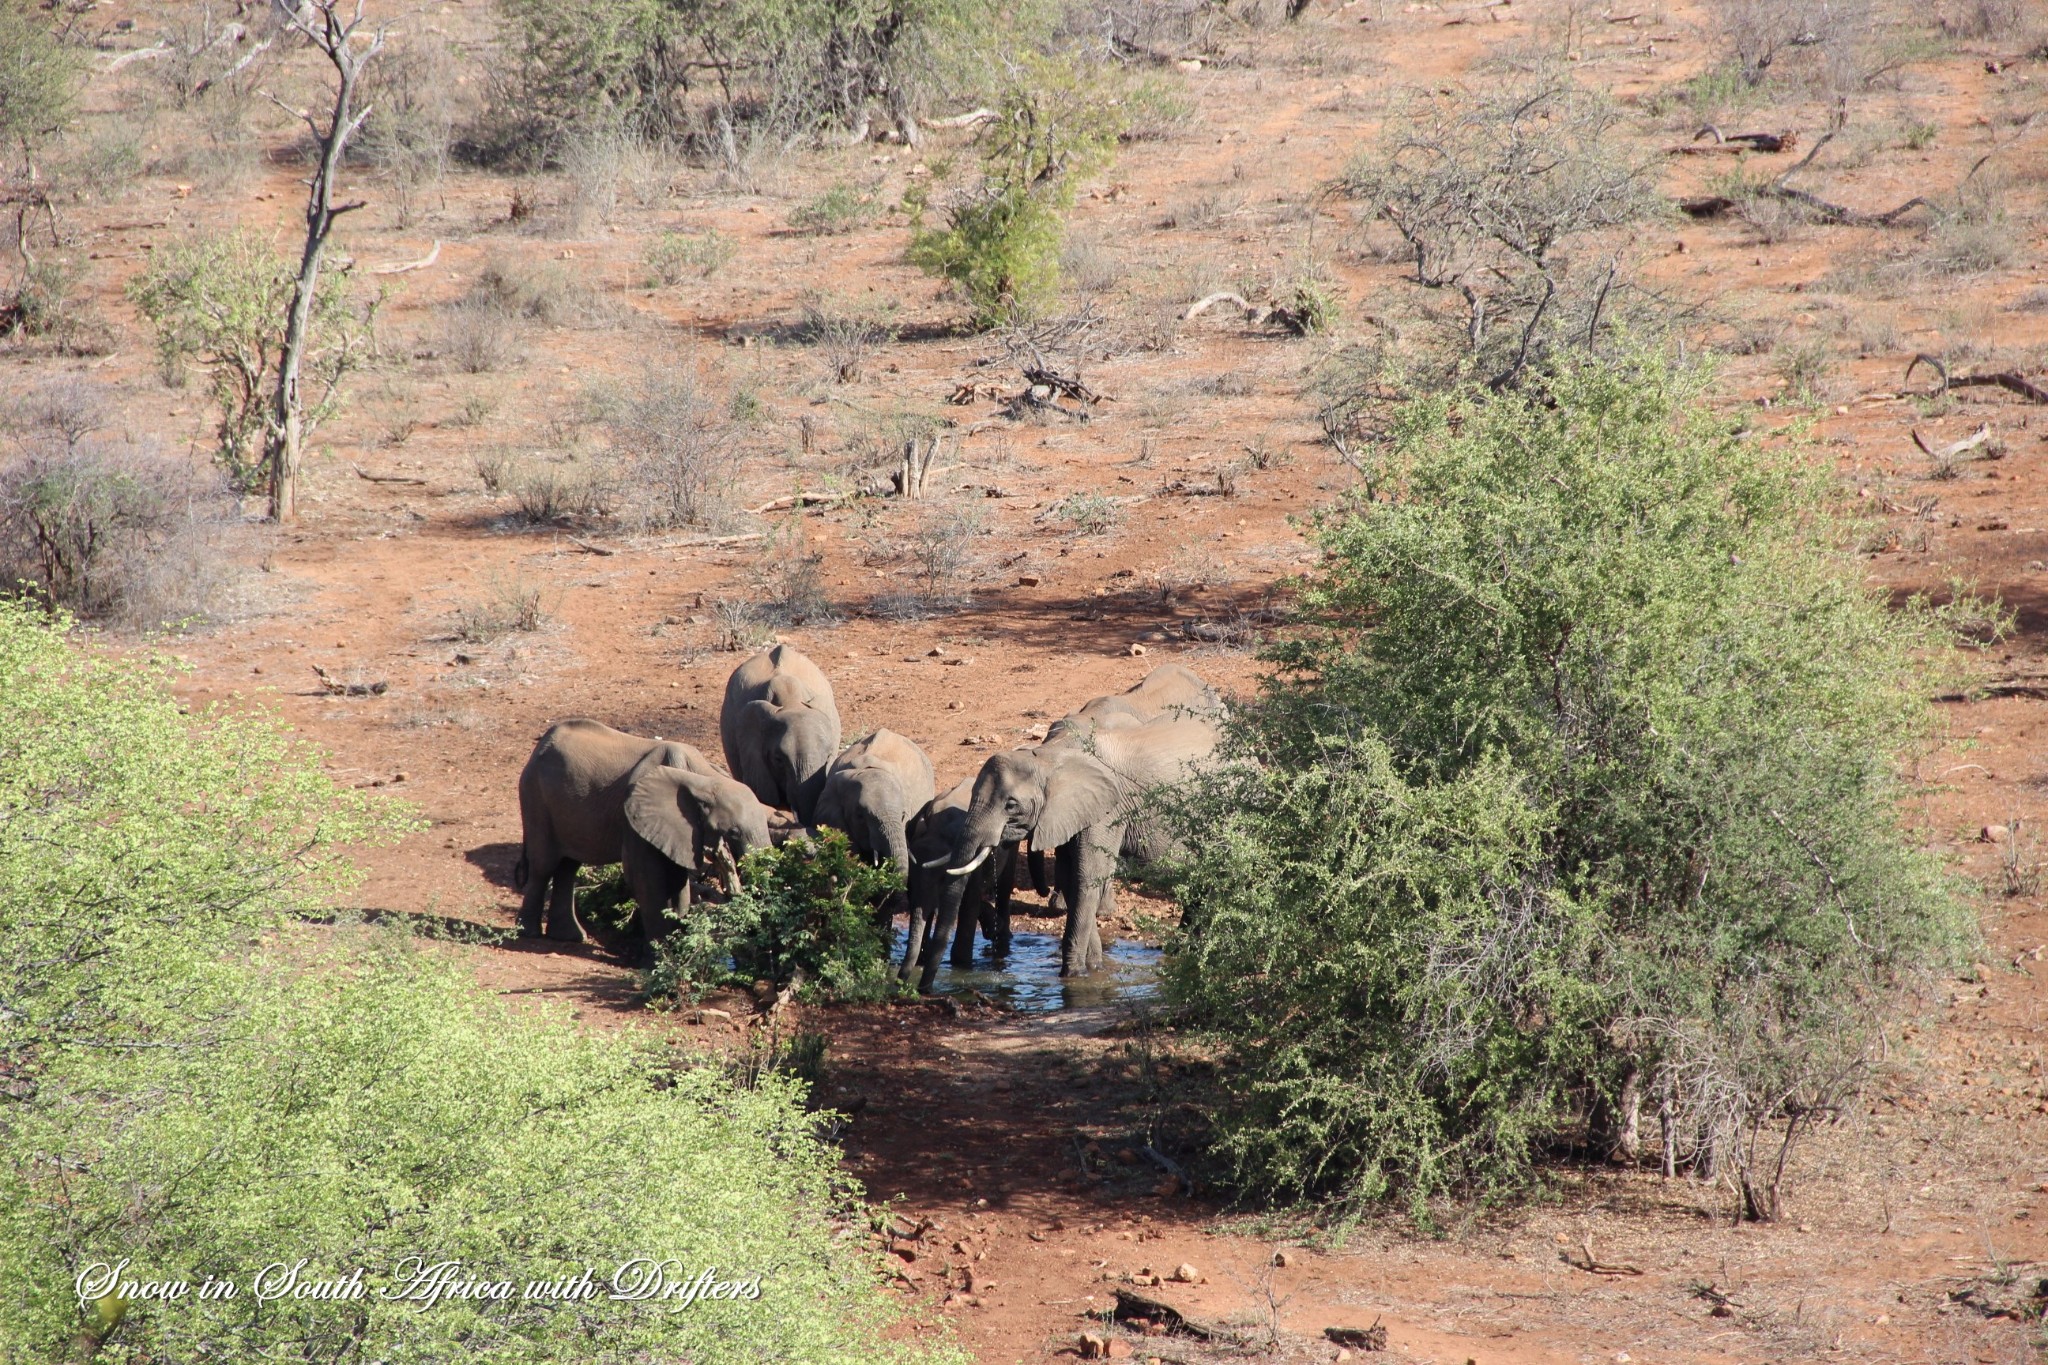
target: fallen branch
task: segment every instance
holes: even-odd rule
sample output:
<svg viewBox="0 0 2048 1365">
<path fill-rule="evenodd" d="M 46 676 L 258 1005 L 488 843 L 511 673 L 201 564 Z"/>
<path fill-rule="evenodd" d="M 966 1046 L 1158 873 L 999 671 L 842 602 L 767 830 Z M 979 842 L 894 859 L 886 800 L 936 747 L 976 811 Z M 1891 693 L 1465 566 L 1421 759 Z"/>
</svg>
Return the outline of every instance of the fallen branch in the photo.
<svg viewBox="0 0 2048 1365">
<path fill-rule="evenodd" d="M 1164 1172 L 1180 1182 L 1186 1193 L 1193 1194 L 1195 1187 L 1194 1182 L 1183 1167 L 1158 1151 L 1148 1143 L 1141 1148 L 1141 1153 L 1145 1158 Z"/>
<path fill-rule="evenodd" d="M 995 111 L 984 107 L 978 107 L 967 112 L 938 119 L 926 120 L 924 126 L 940 128 L 959 128 L 968 127 L 998 117 Z"/>
<path fill-rule="evenodd" d="M 835 493 L 798 493 L 773 499 L 756 507 L 744 509 L 750 515 L 758 515 L 773 511 L 788 510 L 809 506 L 824 506 L 835 505 L 857 496 L 854 491 Z"/>
<path fill-rule="evenodd" d="M 155 47 L 137 49 L 118 55 L 101 68 L 102 72 L 109 74 L 119 71 L 128 65 L 136 62 L 155 59 L 166 55 L 173 50 L 171 41 L 167 38 Z"/>
<path fill-rule="evenodd" d="M 687 539 L 677 543 L 681 547 L 699 548 L 704 547 L 723 547 L 766 539 L 766 533 L 754 532 L 718 537 L 704 537 Z"/>
<path fill-rule="evenodd" d="M 428 481 L 423 478 L 408 476 L 371 474 L 358 466 L 351 466 L 358 478 L 370 482 L 384 484 L 425 485 Z"/>
<path fill-rule="evenodd" d="M 1203 1340 L 1229 1344 L 1243 1344 L 1244 1335 L 1222 1323 L 1200 1318 L 1164 1300 L 1120 1287 L 1115 1289 L 1116 1306 L 1112 1311 L 1112 1320 L 1122 1322 L 1139 1317 L 1164 1328 L 1168 1335 L 1184 1335 Z"/>
<path fill-rule="evenodd" d="M 2019 395 L 2034 403 L 2048 404 L 2048 390 L 2011 371 L 1955 376 L 1950 375 L 1944 363 L 1936 357 L 1925 353 L 1917 353 L 1909 363 L 1902 385 L 1909 385 L 1914 371 L 1922 362 L 1934 368 L 1940 378 L 1940 387 L 1925 396 L 1938 397 L 1952 388 L 1969 387 L 2000 387 Z"/>
<path fill-rule="evenodd" d="M 1916 429 L 1911 430 L 1911 439 L 1922 452 L 1937 461 L 1949 460 L 1984 443 L 1991 435 L 1991 427 L 1986 423 L 1971 435 L 1948 445 L 1938 451 L 1931 447 Z"/>
<path fill-rule="evenodd" d="M 1781 134 L 1755 133 L 1723 135 L 1715 125 L 1706 125 L 1695 134 L 1692 145 L 1670 148 L 1668 152 L 1675 155 L 1698 154 L 1758 152 L 1775 154 L 1789 150 L 1797 144 L 1797 133 L 1789 131 Z M 1714 139 L 1712 145 L 1705 147 L 1698 146 L 1699 141 L 1709 136 Z"/>
<path fill-rule="evenodd" d="M 358 682 L 344 682 L 331 677 L 320 665 L 311 665 L 312 669 L 325 692 L 330 695 L 355 697 L 381 695 L 387 692 L 389 684 L 383 680 L 366 683 Z"/>
<path fill-rule="evenodd" d="M 610 557 L 617 553 L 614 549 L 606 547 L 572 536 L 567 538 L 570 544 L 577 548 L 592 554 L 604 557 Z"/>
<path fill-rule="evenodd" d="M 1104 396 L 1097 393 L 1076 377 L 1071 378 L 1041 367 L 1027 367 L 1022 371 L 1026 380 L 1035 387 L 1045 387 L 1078 401 L 1093 405 L 1104 401 Z"/>
<path fill-rule="evenodd" d="M 426 268 L 434 264 L 438 258 L 443 244 L 436 238 L 427 256 L 408 262 L 391 263 L 372 267 L 369 273 L 376 275 L 394 275 L 406 273 Z"/>
<path fill-rule="evenodd" d="M 1644 1273 L 1638 1266 L 1600 1262 L 1594 1257 L 1589 1236 L 1581 1240 L 1582 1260 L 1574 1258 L 1569 1250 L 1561 1251 L 1559 1257 L 1574 1268 L 1601 1276 L 1616 1277 L 1640 1276 Z"/>
<path fill-rule="evenodd" d="M 1242 310 L 1248 313 L 1252 311 L 1252 306 L 1239 294 L 1229 291 L 1220 291 L 1208 295 L 1190 306 L 1182 316 L 1182 320 L 1191 320 L 1199 316 L 1216 304 L 1223 302 L 1233 302 Z"/>
</svg>

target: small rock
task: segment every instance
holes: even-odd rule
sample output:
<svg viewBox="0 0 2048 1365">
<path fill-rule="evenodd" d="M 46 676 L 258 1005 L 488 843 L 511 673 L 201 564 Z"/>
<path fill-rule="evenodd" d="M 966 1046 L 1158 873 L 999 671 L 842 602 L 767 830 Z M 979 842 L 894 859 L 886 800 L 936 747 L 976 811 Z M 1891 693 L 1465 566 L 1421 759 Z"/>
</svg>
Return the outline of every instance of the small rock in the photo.
<svg viewBox="0 0 2048 1365">
<path fill-rule="evenodd" d="M 1797 1231 L 1801 1233 L 1811 1233 L 1813 1229 L 1811 1223 L 1801 1223 L 1797 1225 Z"/>
<path fill-rule="evenodd" d="M 965 656 L 961 657 L 949 658 L 941 661 L 948 666 L 963 667 L 972 664 L 973 660 L 971 656 Z"/>
<path fill-rule="evenodd" d="M 1284 1249 L 1274 1251 L 1272 1262 L 1276 1267 L 1286 1267 L 1292 1264 L 1294 1259 L 1290 1253 Z"/>
<path fill-rule="evenodd" d="M 1981 826 L 1976 842 L 1983 843 L 2001 843 L 2010 837 L 2010 832 L 2007 826 L 2001 824 Z"/>
<path fill-rule="evenodd" d="M 1031 587 L 1038 586 L 1042 580 L 1040 575 L 1033 573 L 1020 574 L 1017 580 L 1018 586 Z"/>
<path fill-rule="evenodd" d="M 1187 1263 L 1180 1263 L 1173 1272 L 1171 1278 L 1178 1283 L 1197 1284 L 1202 1282 L 1202 1276 L 1195 1266 Z"/>
<path fill-rule="evenodd" d="M 1077 1346 L 1081 1357 L 1085 1359 L 1100 1359 L 1106 1356 L 1108 1344 L 1105 1338 L 1095 1333 L 1083 1332 L 1077 1336 Z"/>
<path fill-rule="evenodd" d="M 956 700 L 947 702 L 947 709 L 956 711 L 963 709 L 963 704 L 959 701 Z"/>
<path fill-rule="evenodd" d="M 716 1021 L 723 1022 L 730 1022 L 733 1017 L 730 1011 L 714 1007 L 700 1007 L 691 1013 L 691 1022 L 699 1024 Z"/>
<path fill-rule="evenodd" d="M 1128 1359 L 1135 1355 L 1135 1349 L 1129 1342 L 1119 1338 L 1112 1338 L 1106 1344 L 1106 1357 L 1112 1359 Z"/>
<path fill-rule="evenodd" d="M 927 657 L 939 658 L 946 656 L 947 652 L 943 646 L 935 646 L 927 651 Z"/>
<path fill-rule="evenodd" d="M 1130 656 L 1137 657 L 1144 656 L 1147 652 L 1146 646 L 1135 642 L 1128 646 L 1127 652 Z"/>
<path fill-rule="evenodd" d="M 1349 1361 L 1353 1359 L 1353 1353 L 1347 1348 L 1340 1348 L 1334 1358 L 1335 1361 L 1340 1363 Z"/>
<path fill-rule="evenodd" d="M 1135 1165 L 1139 1161 L 1138 1153 L 1133 1149 L 1126 1147 L 1118 1150 L 1115 1154 L 1115 1158 L 1120 1164 L 1128 1166 Z"/>
</svg>

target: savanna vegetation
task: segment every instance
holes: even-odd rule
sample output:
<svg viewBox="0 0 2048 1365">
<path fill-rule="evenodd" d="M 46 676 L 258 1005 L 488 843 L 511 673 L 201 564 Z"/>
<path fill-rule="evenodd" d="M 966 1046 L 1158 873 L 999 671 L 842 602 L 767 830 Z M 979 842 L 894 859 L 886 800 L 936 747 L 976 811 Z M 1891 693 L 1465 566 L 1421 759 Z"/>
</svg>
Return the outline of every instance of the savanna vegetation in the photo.
<svg viewBox="0 0 2048 1365">
<path fill-rule="evenodd" d="M 16 833 L 0 845 L 0 1053 L 8 1080 L 0 1114 L 0 1352 L 7 1360 L 307 1357 L 398 1359 L 477 1351 L 502 1360 L 626 1360 L 654 1352 L 709 1361 L 892 1359 L 917 1355 L 892 1346 L 863 1244 L 844 1235 L 861 1216 L 793 1082 L 766 1071 L 742 1086 L 718 1066 L 675 1065 L 641 1037 L 595 1037 L 548 1010 L 517 1008 L 477 987 L 464 967 L 382 930 L 294 928 L 291 913 L 350 884 L 347 850 L 408 828 L 404 809 L 334 785 L 305 746 L 267 718 L 224 710 L 187 716 L 168 693 L 164 666 L 121 661 L 77 643 L 63 619 L 0 606 L 0 826 Z M 757 1284 L 759 1296 L 703 1300 L 682 1311 L 658 1297 L 610 1299 L 616 1267 L 638 1255 Z M 404 1298 L 416 1270 L 451 1259 L 474 1280 L 510 1282 L 510 1297 Z M 76 1277 L 98 1264 L 126 1266 L 122 1281 L 185 1281 L 193 1292 L 169 1303 L 111 1287 L 80 1303 Z M 278 1261 L 270 1286 L 362 1281 L 356 1296 L 258 1296 L 255 1276 Z M 588 1268 L 597 1287 L 587 1296 L 526 1298 L 530 1281 L 571 1282 Z M 235 1297 L 198 1298 L 208 1276 L 238 1283 Z"/>
<path fill-rule="evenodd" d="M 1191 850 L 1174 879 L 1188 916 L 1171 956 L 1173 996 L 1228 1050 L 1229 1094 L 1217 1139 L 1242 1189 L 1261 1198 L 1399 1201 L 1421 1213 L 1439 1193 L 1500 1197 L 1528 1186 L 1543 1155 L 1569 1147 L 1731 1180 L 1749 1218 L 1777 1217 L 1786 1154 L 1803 1132 L 1841 1112 L 1936 973 L 1973 944 L 1972 913 L 1939 859 L 1902 826 L 1914 762 L 1935 735 L 1928 683 L 1968 605 L 1892 604 L 1861 582 L 1831 490 L 1790 452 L 1761 446 L 1700 404 L 1707 377 L 1636 350 L 1614 360 L 1564 356 L 1501 393 L 1472 385 L 1405 405 L 1353 493 L 1315 522 L 1321 562 L 1302 584 L 1300 633 L 1266 652 L 1274 672 L 1235 728 L 1236 762 L 1181 797 L 1174 812 Z"/>
</svg>

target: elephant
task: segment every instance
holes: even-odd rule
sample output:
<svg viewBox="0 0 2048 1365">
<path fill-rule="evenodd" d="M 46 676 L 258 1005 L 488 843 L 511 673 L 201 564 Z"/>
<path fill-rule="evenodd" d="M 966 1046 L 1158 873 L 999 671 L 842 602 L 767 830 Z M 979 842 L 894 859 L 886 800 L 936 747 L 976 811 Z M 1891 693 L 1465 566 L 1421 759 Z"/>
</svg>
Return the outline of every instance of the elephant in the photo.
<svg viewBox="0 0 2048 1365">
<path fill-rule="evenodd" d="M 1077 726 L 1037 747 L 991 755 L 974 781 L 968 812 L 942 868 L 950 878 L 972 875 L 1001 845 L 1029 838 L 1035 851 L 1056 851 L 1054 883 L 1068 909 L 1062 944 L 1061 976 L 1087 975 L 1100 970 L 1104 958 L 1095 920 L 1106 904 L 1119 855 L 1150 862 L 1166 852 L 1164 833 L 1139 808 L 1146 790 L 1177 781 L 1210 762 L 1221 738 L 1214 717 L 1166 714 L 1143 724 L 1096 728 L 1084 735 Z M 942 912 L 933 932 L 941 936 L 957 927 Z"/>
<path fill-rule="evenodd" d="M 1126 727 L 1147 723 L 1168 715 L 1190 715 L 1216 719 L 1223 714 L 1222 698 L 1192 670 L 1175 663 L 1160 664 L 1125 692 L 1096 697 L 1050 726 L 1045 743 L 1053 743 L 1071 735 L 1084 737 L 1097 729 Z"/>
<path fill-rule="evenodd" d="M 793 645 L 779 644 L 748 659 L 729 678 L 720 715 L 721 741 L 729 770 L 765 805 L 793 811 L 804 825 L 814 824 L 817 803 L 824 787 L 826 769 L 840 749 L 841 725 L 831 686 L 821 671 Z"/>
<path fill-rule="evenodd" d="M 997 954 L 1008 951 L 1011 883 L 1015 844 L 1000 845 L 986 863 L 964 877 L 948 876 L 943 868 L 964 829 L 976 779 L 971 775 L 921 809 L 909 824 L 908 835 L 912 864 L 908 873 L 909 924 L 900 975 L 905 980 L 916 974 L 920 992 L 931 992 L 940 954 L 948 936 L 952 936 L 952 963 L 957 967 L 971 966 L 974 931 L 984 912 L 989 915 L 988 936 Z"/>
<path fill-rule="evenodd" d="M 846 832 L 856 853 L 873 862 L 889 861 L 907 878 L 911 866 L 906 828 L 911 818 L 931 802 L 935 793 L 934 768 L 929 758 L 913 741 L 893 731 L 882 729 L 842 751 L 830 764 L 815 810 L 815 823 Z"/>
<path fill-rule="evenodd" d="M 1095 697 L 1052 725 L 1042 745 L 1085 743 L 1097 730 L 1133 727 L 1168 716 L 1193 716 L 1216 720 L 1224 714 L 1221 696 L 1192 670 L 1176 663 L 1158 665 L 1124 693 Z M 1045 858 L 1048 848 L 1035 840 L 1026 865 L 1035 891 L 1057 912 L 1065 909 L 1064 897 L 1047 876 Z"/>
<path fill-rule="evenodd" d="M 644 935 L 651 942 L 666 931 L 665 913 L 687 907 L 690 877 L 723 870 L 731 890 L 738 890 L 737 858 L 770 842 L 769 812 L 744 785 L 719 772 L 701 752 L 686 744 L 631 735 L 591 719 L 575 718 L 554 724 L 539 739 L 518 780 L 524 846 L 513 877 L 523 894 L 520 921 L 521 936 L 540 936 L 544 906 L 548 938 L 578 944 L 587 938 L 574 907 L 575 875 L 580 866 L 622 863 Z"/>
</svg>

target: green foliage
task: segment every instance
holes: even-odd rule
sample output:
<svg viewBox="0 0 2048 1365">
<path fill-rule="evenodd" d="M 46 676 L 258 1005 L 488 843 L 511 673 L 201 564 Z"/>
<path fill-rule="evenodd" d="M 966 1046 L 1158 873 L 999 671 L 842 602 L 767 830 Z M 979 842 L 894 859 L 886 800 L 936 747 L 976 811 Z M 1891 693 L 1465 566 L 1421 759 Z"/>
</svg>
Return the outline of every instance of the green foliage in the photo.
<svg viewBox="0 0 2048 1365">
<path fill-rule="evenodd" d="M 64 617 L 45 618 L 21 601 L 0 599 L 0 828 L 11 832 L 0 844 L 0 1064 L 19 1076 L 47 1046 L 91 1037 L 116 1045 L 184 1020 L 183 993 L 227 969 L 217 956 L 231 944 L 276 922 L 281 913 L 349 885 L 354 875 L 337 857 L 342 847 L 406 827 L 402 817 L 325 777 L 313 755 L 272 722 L 219 710 L 187 717 L 168 691 L 169 663 L 127 664 L 73 647 Z"/>
<path fill-rule="evenodd" d="M 498 152 L 551 159 L 573 130 L 624 126 L 650 136 L 693 143 L 730 166 L 739 158 L 738 129 L 750 125 L 781 137 L 863 127 L 874 113 L 914 115 L 932 96 L 965 97 L 981 87 L 987 70 L 1016 46 L 1027 47 L 1050 26 L 1052 7 L 1036 0 L 1021 5 L 973 0 L 507 0 L 501 7 L 513 60 L 494 127 L 485 140 Z"/>
<path fill-rule="evenodd" d="M 976 326 L 995 327 L 1027 320 L 1042 313 L 1057 298 L 1066 213 L 1071 209 L 1078 180 L 1108 161 L 1127 117 L 1105 77 L 1071 61 L 1039 57 L 1019 64 L 983 137 L 983 176 L 977 189 L 947 209 L 945 229 L 919 227 L 909 248 L 909 261 L 928 273 L 950 280 L 970 304 Z"/>
<path fill-rule="evenodd" d="M 294 287 L 293 271 L 262 239 L 247 231 L 192 236 L 153 253 L 148 270 L 131 282 L 128 294 L 155 329 L 160 366 L 167 380 L 174 380 L 193 359 L 210 371 L 212 396 L 220 411 L 215 457 L 238 489 L 247 491 L 261 486 L 264 438 L 275 417 L 277 374 Z M 324 271 L 308 328 L 312 343 L 303 373 L 319 397 L 305 406 L 301 423 L 307 434 L 339 408 L 343 380 L 361 361 L 375 304 L 358 312 L 351 302 L 346 272 Z"/>
<path fill-rule="evenodd" d="M 281 914 L 349 883 L 340 848 L 410 826 L 394 808 L 337 786 L 275 723 L 223 713 L 182 714 L 161 664 L 125 662 L 74 647 L 63 624 L 0 601 L 0 872 L 0 1066 L 8 1078 L 0 1175 L 0 1352 L 9 1361 L 254 1359 L 564 1362 L 910 1359 L 882 1338 L 887 1316 L 867 1257 L 840 1233 L 850 1197 L 792 1082 L 767 1074 L 742 1087 L 721 1068 L 678 1069 L 641 1037 L 583 1034 L 558 1012 L 513 1005 L 475 986 L 461 966 L 380 929 L 283 930 Z M 759 1282 L 760 1300 L 610 1301 L 612 1271 L 633 1256 L 672 1259 L 672 1271 Z M 82 1309 L 71 1289 L 81 1270 L 126 1261 L 133 1280 L 236 1280 L 235 1298 L 108 1296 Z M 513 1284 L 510 1300 L 385 1298 L 414 1256 Z M 299 1262 L 301 1282 L 363 1276 L 362 1297 L 257 1299 L 252 1278 L 267 1265 Z M 598 1291 L 590 1301 L 524 1300 L 528 1281 L 571 1277 L 589 1267 Z"/>
<path fill-rule="evenodd" d="M 703 903 L 660 944 L 648 989 L 656 999 L 688 994 L 704 986 L 766 979 L 781 984 L 798 982 L 803 998 L 821 1001 L 870 1001 L 887 997 L 898 989 L 889 965 L 889 928 L 880 908 L 903 884 L 893 868 L 871 866 L 857 857 L 843 833 L 822 829 L 815 839 L 800 836 L 777 848 L 757 850 L 740 863 L 744 892 L 721 904 Z"/>
<path fill-rule="evenodd" d="M 737 255 L 737 244 L 729 237 L 712 228 L 700 233 L 666 232 L 649 247 L 645 259 L 649 287 L 674 286 L 690 275 L 711 279 Z"/>
<path fill-rule="evenodd" d="M 1640 357 L 1624 363 L 1565 358 L 1519 393 L 1455 392 L 1408 403 L 1390 442 L 1360 454 L 1365 489 L 1316 523 L 1323 564 L 1301 587 L 1302 633 L 1267 652 L 1279 669 L 1232 739 L 1245 762 L 1191 788 L 1174 810 L 1193 850 L 1174 870 L 1189 920 L 1171 955 L 1170 990 L 1225 1047 L 1234 1084 L 1219 1143 L 1248 1192 L 1424 1205 L 1438 1192 L 1505 1194 L 1527 1181 L 1542 1150 L 1564 1141 L 1637 1156 L 1640 1111 L 1667 1107 L 1672 1160 L 1735 1178 L 1751 1217 L 1776 1214 L 1779 1152 L 1850 1095 L 1927 970 L 1951 963 L 1971 939 L 1970 916 L 1936 857 L 1900 831 L 1901 762 L 1932 735 L 1928 662 L 1949 638 L 1945 619 L 1919 600 L 1896 608 L 1866 586 L 1822 486 L 1791 456 L 1742 439 L 1699 403 L 1703 380 Z"/>
<path fill-rule="evenodd" d="M 75 51 L 61 42 L 27 0 L 0 0 L 0 148 L 11 154 L 47 138 L 63 127 L 71 112 L 83 64 Z"/>
<path fill-rule="evenodd" d="M 823 193 L 792 211 L 789 216 L 790 227 L 798 232 L 815 235 L 839 235 L 853 232 L 873 218 L 878 210 L 875 196 L 845 182 L 836 182 Z"/>
</svg>

